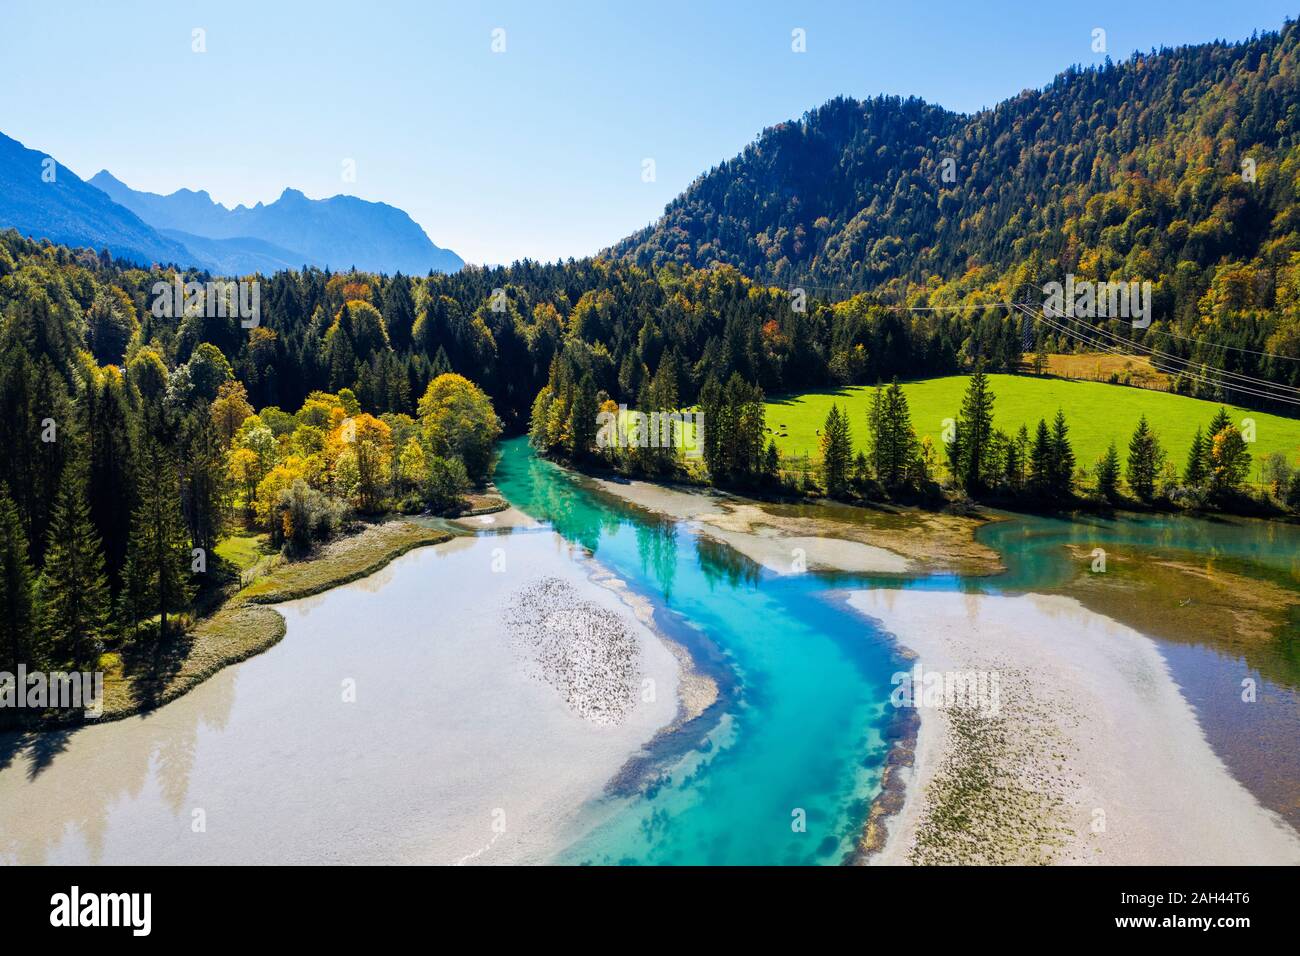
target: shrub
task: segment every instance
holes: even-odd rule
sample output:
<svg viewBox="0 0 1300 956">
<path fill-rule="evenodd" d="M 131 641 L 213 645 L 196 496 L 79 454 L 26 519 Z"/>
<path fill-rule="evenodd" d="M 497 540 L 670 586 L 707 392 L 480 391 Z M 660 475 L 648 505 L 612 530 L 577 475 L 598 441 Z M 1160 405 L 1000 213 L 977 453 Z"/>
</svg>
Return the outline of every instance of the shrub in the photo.
<svg viewBox="0 0 1300 956">
<path fill-rule="evenodd" d="M 1289 508 L 1300 513 L 1300 470 L 1297 470 L 1292 476 L 1288 488 L 1286 498 L 1286 503 Z"/>
<path fill-rule="evenodd" d="M 346 516 L 346 505 L 314 488 L 301 479 L 295 479 L 290 486 L 281 491 L 275 509 L 276 520 L 271 525 L 272 543 L 283 546 L 288 551 L 302 553 L 308 550 L 313 542 L 326 540 L 338 531 Z"/>
</svg>

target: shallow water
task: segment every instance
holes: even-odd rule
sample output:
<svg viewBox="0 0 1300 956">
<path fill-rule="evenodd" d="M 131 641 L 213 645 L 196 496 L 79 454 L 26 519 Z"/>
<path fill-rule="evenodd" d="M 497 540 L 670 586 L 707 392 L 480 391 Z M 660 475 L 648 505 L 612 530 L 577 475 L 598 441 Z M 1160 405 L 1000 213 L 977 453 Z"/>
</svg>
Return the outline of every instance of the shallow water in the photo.
<svg viewBox="0 0 1300 956">
<path fill-rule="evenodd" d="M 597 799 L 631 752 L 649 740 L 675 713 L 675 660 L 645 631 L 646 671 L 664 682 L 662 699 L 639 705 L 619 728 L 600 727 L 573 714 L 550 686 L 531 680 L 514 664 L 501 613 L 520 586 L 550 575 L 585 586 L 590 567 L 558 536 L 545 532 L 509 539 L 467 538 L 410 553 L 367 579 L 280 607 L 287 621 L 286 637 L 261 655 L 227 669 L 154 713 L 26 742 L 12 735 L 0 736 L 0 863 L 367 863 L 540 862 L 551 858 L 576 808 Z M 602 588 L 583 587 L 591 600 L 626 615 L 618 596 Z"/>
<path fill-rule="evenodd" d="M 1082 569 L 1066 550 L 1068 544 L 1123 554 L 1130 560 L 1168 559 L 1210 572 L 1221 570 L 1296 591 L 1288 614 L 1271 640 L 1242 639 L 1241 635 L 1142 625 L 1154 608 L 1132 607 L 1130 625 L 1152 637 L 1168 664 L 1173 677 L 1196 712 L 1209 743 L 1232 772 L 1264 804 L 1300 830 L 1300 650 L 1300 525 L 1236 518 L 1207 519 L 1176 515 L 1083 517 L 1072 520 L 1026 516 L 981 527 L 979 540 L 998 550 L 1009 570 L 1003 575 L 983 581 L 965 582 L 965 586 L 1011 591 L 1053 588 L 1064 585 Z M 1194 615 L 1199 597 L 1192 583 L 1182 582 L 1179 586 L 1144 592 L 1140 601 L 1170 608 L 1185 603 Z M 1248 685 L 1254 695 L 1242 699 Z M 1130 574 L 1141 575 L 1141 568 L 1129 569 Z"/>
</svg>

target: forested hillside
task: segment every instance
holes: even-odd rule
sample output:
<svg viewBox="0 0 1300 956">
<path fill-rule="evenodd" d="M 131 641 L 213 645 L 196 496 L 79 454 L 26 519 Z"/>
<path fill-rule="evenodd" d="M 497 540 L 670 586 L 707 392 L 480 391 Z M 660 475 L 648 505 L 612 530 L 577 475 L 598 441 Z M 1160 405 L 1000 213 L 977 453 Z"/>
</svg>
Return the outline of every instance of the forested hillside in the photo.
<svg viewBox="0 0 1300 956">
<path fill-rule="evenodd" d="M 914 99 L 837 100 L 766 131 L 744 153 L 703 175 L 650 227 L 617 244 L 612 252 L 638 264 L 731 265 L 765 281 L 841 298 L 850 290 L 878 290 L 890 301 L 920 305 L 1007 298 L 1071 273 L 1090 280 L 1152 281 L 1155 325 L 1147 337 L 1163 330 L 1228 346 L 1300 356 L 1300 326 L 1294 292 L 1296 252 L 1300 249 L 1300 53 L 1300 31 L 1292 24 L 1240 44 L 1214 43 L 1155 51 L 1097 67 L 1069 69 L 1050 83 L 971 116 L 956 115 Z M 1200 362 L 1296 383 L 1294 363 L 1257 361 L 1214 348 L 1181 352 Z"/>
</svg>

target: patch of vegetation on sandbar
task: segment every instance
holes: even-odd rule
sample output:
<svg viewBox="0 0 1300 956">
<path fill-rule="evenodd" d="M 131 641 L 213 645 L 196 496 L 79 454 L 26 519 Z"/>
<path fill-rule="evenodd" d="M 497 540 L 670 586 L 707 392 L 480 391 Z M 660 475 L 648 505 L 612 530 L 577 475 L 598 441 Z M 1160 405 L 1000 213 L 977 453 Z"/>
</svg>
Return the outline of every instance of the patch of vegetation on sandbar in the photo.
<svg viewBox="0 0 1300 956">
<path fill-rule="evenodd" d="M 333 541 L 307 560 L 283 563 L 245 588 L 238 596 L 246 603 L 260 605 L 278 603 L 310 596 L 373 574 L 397 558 L 418 547 L 441 543 L 453 537 L 450 533 L 401 520 L 396 520 L 370 526 L 360 533 Z"/>
<path fill-rule="evenodd" d="M 951 707 L 943 710 L 950 732 L 948 751 L 927 789 L 927 805 L 920 819 L 908 857 L 913 865 L 1043 865 L 1069 857 L 1070 836 L 1064 795 L 1074 784 L 1068 756 L 1052 722 L 1057 717 L 1030 692 L 1032 676 L 1013 668 L 999 668 L 1000 677 L 1008 684 L 1000 713 L 986 715 L 973 708 Z"/>
</svg>

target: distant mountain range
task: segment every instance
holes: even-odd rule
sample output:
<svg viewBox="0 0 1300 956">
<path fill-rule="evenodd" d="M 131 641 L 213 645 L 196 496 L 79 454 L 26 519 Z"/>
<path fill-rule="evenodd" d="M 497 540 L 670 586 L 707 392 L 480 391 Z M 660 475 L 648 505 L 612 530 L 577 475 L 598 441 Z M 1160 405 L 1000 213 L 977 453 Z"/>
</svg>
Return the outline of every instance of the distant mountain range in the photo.
<svg viewBox="0 0 1300 956">
<path fill-rule="evenodd" d="M 193 260 L 192 254 L 179 242 L 163 236 L 134 213 L 116 203 L 101 190 L 83 181 L 64 166 L 50 163 L 47 154 L 27 148 L 15 140 L 0 133 L 0 228 L 14 227 L 26 235 L 73 247 L 108 248 L 114 256 L 146 264 L 154 262 L 188 264 Z"/>
<path fill-rule="evenodd" d="M 0 228 L 14 227 L 26 235 L 66 245 L 108 249 L 115 257 L 147 264 L 154 262 L 201 268 L 219 274 L 266 273 L 309 265 L 338 271 L 353 267 L 372 272 L 417 274 L 458 271 L 465 263 L 454 252 L 438 247 L 405 212 L 393 206 L 341 195 L 321 200 L 310 199 L 298 190 L 287 188 L 274 203 L 229 209 L 213 201 L 207 192 L 182 189 L 165 196 L 131 189 L 104 169 L 85 182 L 61 164 L 51 168 L 51 158 L 0 133 Z"/>
</svg>

